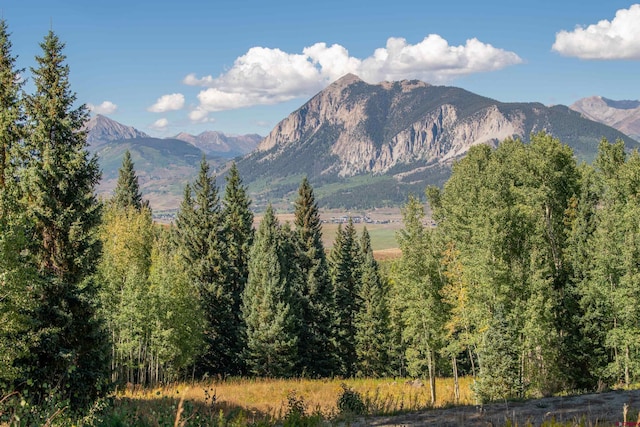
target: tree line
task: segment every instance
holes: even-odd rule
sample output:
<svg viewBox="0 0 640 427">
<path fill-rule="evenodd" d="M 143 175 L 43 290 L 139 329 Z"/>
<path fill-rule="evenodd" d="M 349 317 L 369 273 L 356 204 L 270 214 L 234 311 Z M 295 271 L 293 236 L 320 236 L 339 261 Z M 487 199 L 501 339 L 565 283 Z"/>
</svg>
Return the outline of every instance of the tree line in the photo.
<svg viewBox="0 0 640 427">
<path fill-rule="evenodd" d="M 452 175 L 442 189 L 431 187 L 426 191 L 437 227 L 424 226 L 424 205 L 414 197 L 403 208 L 404 228 L 397 235 L 402 257 L 381 267 L 375 260 L 366 228 L 359 237 L 352 223 L 339 228 L 333 248 L 326 252 L 321 239 L 321 223 L 313 189 L 305 177 L 298 189 L 293 223 L 280 223 L 269 205 L 256 231 L 248 192 L 234 164 L 228 173 L 223 195 L 204 157 L 196 181 L 188 184 L 174 225 L 154 225 L 150 207 L 142 198 L 133 162 L 126 152 L 113 197 L 105 203 L 94 196 L 100 174 L 95 156 L 89 156 L 83 126 L 89 115 L 70 88 L 62 43 L 52 31 L 46 36 L 32 74 L 34 94 L 23 93 L 23 70 L 16 70 L 5 22 L 0 20 L 0 389 L 39 403 L 55 391 L 77 408 L 85 407 L 117 383 L 149 384 L 180 379 L 242 375 L 281 377 L 382 376 L 428 377 L 432 401 L 436 399 L 435 376 L 454 376 L 473 375 L 475 392 L 481 401 L 549 394 L 564 390 L 633 383 L 639 377 L 640 154 L 626 152 L 622 143 L 603 140 L 593 165 L 577 164 L 571 149 L 546 133 L 533 135 L 529 144 L 510 138 L 495 148 L 476 146 L 454 166 Z"/>
</svg>

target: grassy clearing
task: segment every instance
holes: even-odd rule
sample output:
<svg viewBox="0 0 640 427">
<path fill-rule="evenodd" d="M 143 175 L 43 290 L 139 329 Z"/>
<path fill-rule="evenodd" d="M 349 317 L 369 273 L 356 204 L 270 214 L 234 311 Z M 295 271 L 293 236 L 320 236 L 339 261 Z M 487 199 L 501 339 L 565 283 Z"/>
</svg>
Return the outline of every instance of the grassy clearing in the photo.
<svg viewBox="0 0 640 427">
<path fill-rule="evenodd" d="M 291 411 L 291 396 L 303 403 L 307 413 L 320 415 L 325 419 L 335 419 L 338 414 L 337 400 L 343 391 L 342 384 L 359 393 L 366 408 L 366 412 L 371 415 L 388 415 L 431 408 L 428 386 L 417 387 L 401 379 L 352 379 L 348 380 L 270 379 L 230 379 L 222 381 L 210 381 L 191 384 L 182 383 L 151 389 L 131 389 L 118 393 L 114 403 L 113 418 L 126 417 L 123 422 L 135 422 L 139 425 L 163 425 L 157 420 L 172 421 L 181 405 L 185 414 L 191 421 L 242 419 L 247 425 L 264 421 L 282 420 Z M 438 379 L 436 407 L 447 407 L 455 404 L 452 379 Z M 461 397 L 460 404 L 470 404 L 475 403 L 470 388 L 471 378 L 463 378 L 460 385 Z"/>
</svg>

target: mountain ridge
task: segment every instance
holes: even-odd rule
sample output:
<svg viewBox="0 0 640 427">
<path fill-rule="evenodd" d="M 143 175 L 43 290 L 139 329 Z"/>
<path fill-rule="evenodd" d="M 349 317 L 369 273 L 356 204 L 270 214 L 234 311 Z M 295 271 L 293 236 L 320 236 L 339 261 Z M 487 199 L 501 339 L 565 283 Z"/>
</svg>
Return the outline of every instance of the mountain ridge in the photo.
<svg viewBox="0 0 640 427">
<path fill-rule="evenodd" d="M 592 120 L 608 125 L 637 140 L 640 141 L 640 101 L 634 100 L 613 100 L 600 96 L 593 96 L 580 99 L 570 106 L 571 109 L 580 113 Z"/>
<path fill-rule="evenodd" d="M 420 187 L 420 195 L 426 185 L 443 183 L 454 160 L 464 156 L 471 146 L 479 144 L 495 145 L 507 138 L 517 137 L 527 141 L 532 133 L 546 131 L 572 147 L 579 160 L 592 160 L 602 136 L 611 140 L 622 139 L 630 146 L 638 146 L 637 142 L 609 126 L 590 120 L 564 106 L 547 107 L 539 103 L 505 103 L 481 96 L 457 87 L 431 85 L 417 80 L 408 80 L 370 84 L 352 75 L 347 75 L 334 82 L 276 125 L 255 150 L 240 161 L 238 167 L 248 183 L 256 182 L 262 198 L 279 197 L 290 191 L 292 178 L 306 175 L 315 185 L 335 187 L 366 175 L 391 178 L 378 180 L 386 185 L 387 202 L 400 204 L 408 193 Z M 266 188 L 263 182 L 269 182 L 272 190 Z M 331 193 L 324 200 L 330 203 Z M 375 191 L 375 185 L 365 190 Z"/>
</svg>

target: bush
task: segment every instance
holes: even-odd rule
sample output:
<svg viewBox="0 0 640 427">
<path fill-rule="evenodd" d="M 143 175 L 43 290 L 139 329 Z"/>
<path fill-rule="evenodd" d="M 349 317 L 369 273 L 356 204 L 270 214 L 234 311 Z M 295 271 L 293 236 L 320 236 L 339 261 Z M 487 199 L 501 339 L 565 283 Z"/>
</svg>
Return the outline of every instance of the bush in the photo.
<svg viewBox="0 0 640 427">
<path fill-rule="evenodd" d="M 341 386 L 343 390 L 342 391 L 338 398 L 337 403 L 338 410 L 343 414 L 362 415 L 366 414 L 366 406 L 363 401 L 361 394 L 347 386 L 346 384 L 342 383 Z"/>
</svg>

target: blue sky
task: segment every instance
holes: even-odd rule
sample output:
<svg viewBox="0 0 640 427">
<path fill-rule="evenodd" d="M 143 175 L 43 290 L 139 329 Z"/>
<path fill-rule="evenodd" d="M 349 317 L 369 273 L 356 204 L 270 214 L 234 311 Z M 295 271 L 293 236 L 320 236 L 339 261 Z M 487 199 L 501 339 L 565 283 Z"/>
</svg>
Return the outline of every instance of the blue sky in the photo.
<svg viewBox="0 0 640 427">
<path fill-rule="evenodd" d="M 265 135 L 281 120 L 345 72 L 353 72 L 371 84 L 384 80 L 419 79 L 430 83 L 457 86 L 497 100 L 568 105 L 581 98 L 594 95 L 617 99 L 640 99 L 640 5 L 626 1 L 589 2 L 573 0 L 503 1 L 361 1 L 337 0 L 308 1 L 220 0 L 212 1 L 114 0 L 106 2 L 63 0 L 0 0 L 0 12 L 8 24 L 19 67 L 28 68 L 34 65 L 34 56 L 40 53 L 39 44 L 51 27 L 65 44 L 72 86 L 80 101 L 114 119 L 155 136 L 171 136 L 183 131 L 196 134 L 208 129 L 237 134 L 254 133 Z"/>
</svg>

